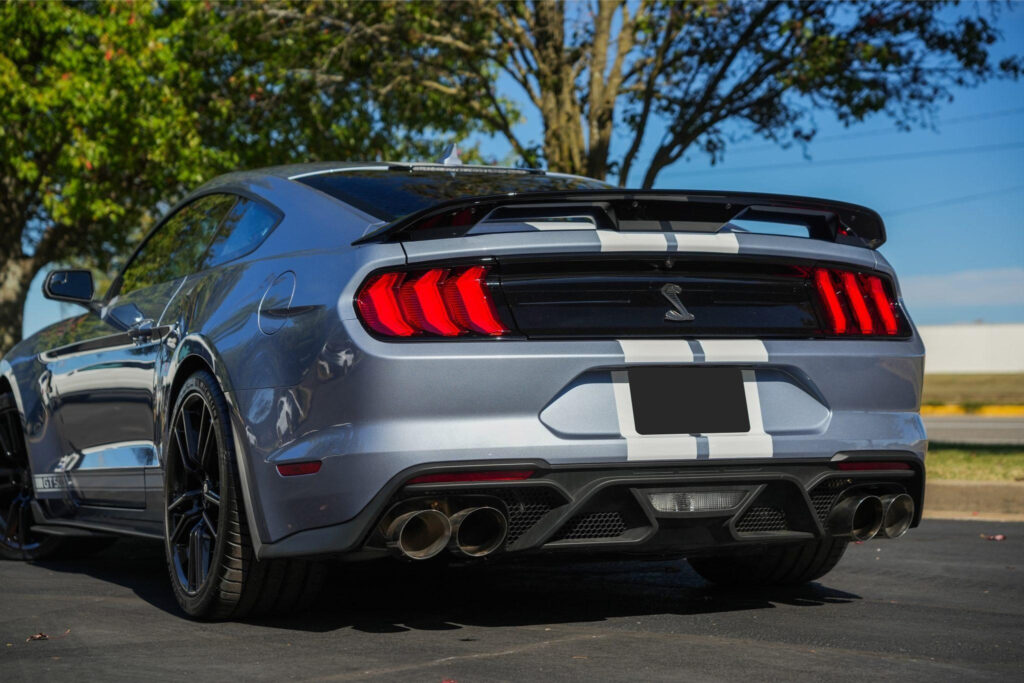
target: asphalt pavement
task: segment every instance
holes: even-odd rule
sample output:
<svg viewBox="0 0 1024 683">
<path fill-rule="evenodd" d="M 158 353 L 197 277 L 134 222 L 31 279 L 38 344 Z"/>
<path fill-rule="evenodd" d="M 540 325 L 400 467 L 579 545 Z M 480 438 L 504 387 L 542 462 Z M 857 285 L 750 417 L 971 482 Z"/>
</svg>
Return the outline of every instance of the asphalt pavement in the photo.
<svg viewBox="0 0 1024 683">
<path fill-rule="evenodd" d="M 1024 680 L 1024 523 L 928 521 L 902 539 L 851 546 L 840 566 L 820 582 L 800 589 L 727 592 L 709 587 L 681 561 L 593 563 L 570 565 L 523 563 L 452 569 L 391 564 L 339 566 L 332 571 L 330 588 L 316 610 L 301 616 L 245 622 L 199 623 L 182 618 L 168 588 L 160 545 L 125 539 L 90 559 L 37 565 L 0 561 L 0 681 L 333 680 L 493 681 L 498 680 L 872 680 Z M 999 533 L 1007 540 L 991 541 L 981 537 Z M 42 631 L 49 640 L 25 640 Z"/>
<path fill-rule="evenodd" d="M 986 445 L 1024 445 L 1024 418 L 1015 418 L 967 416 L 923 417 L 928 438 L 932 442 Z"/>
</svg>

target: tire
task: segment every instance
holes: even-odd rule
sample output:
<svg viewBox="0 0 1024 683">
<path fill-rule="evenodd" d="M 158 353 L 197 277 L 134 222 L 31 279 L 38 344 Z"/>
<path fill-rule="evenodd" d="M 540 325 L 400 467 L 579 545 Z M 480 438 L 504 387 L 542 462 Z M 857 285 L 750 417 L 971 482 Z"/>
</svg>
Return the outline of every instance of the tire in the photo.
<svg viewBox="0 0 1024 683">
<path fill-rule="evenodd" d="M 833 569 L 842 557 L 848 544 L 848 539 L 821 539 L 793 545 L 769 546 L 764 552 L 756 555 L 745 555 L 696 557 L 688 559 L 689 564 L 703 578 L 718 585 L 732 587 L 777 586 L 795 586 L 813 581 L 823 576 Z"/>
<path fill-rule="evenodd" d="M 257 560 L 252 547 L 249 525 L 245 512 L 226 399 L 212 374 L 200 370 L 187 379 L 178 394 L 165 440 L 165 551 L 172 588 L 179 605 L 189 616 L 199 619 L 230 619 L 257 615 L 286 613 L 307 607 L 318 596 L 327 571 L 324 564 L 299 560 Z"/>
<path fill-rule="evenodd" d="M 31 506 L 35 499 L 30 467 L 20 414 L 13 395 L 4 392 L 0 397 L 0 559 L 10 560 L 35 561 L 83 556 L 107 547 L 114 540 L 107 538 L 86 539 L 61 537 L 49 534 L 33 533 L 34 517 Z"/>
</svg>

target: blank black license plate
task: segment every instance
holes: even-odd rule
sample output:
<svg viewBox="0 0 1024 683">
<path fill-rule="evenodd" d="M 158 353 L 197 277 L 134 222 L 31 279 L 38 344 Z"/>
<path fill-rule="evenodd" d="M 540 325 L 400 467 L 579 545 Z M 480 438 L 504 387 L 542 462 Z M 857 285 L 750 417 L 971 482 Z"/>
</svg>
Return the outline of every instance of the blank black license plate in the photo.
<svg viewBox="0 0 1024 683">
<path fill-rule="evenodd" d="M 750 430 L 741 370 L 737 368 L 703 367 L 641 367 L 629 369 L 628 375 L 635 427 L 638 434 L 694 434 L 746 432 Z"/>
</svg>

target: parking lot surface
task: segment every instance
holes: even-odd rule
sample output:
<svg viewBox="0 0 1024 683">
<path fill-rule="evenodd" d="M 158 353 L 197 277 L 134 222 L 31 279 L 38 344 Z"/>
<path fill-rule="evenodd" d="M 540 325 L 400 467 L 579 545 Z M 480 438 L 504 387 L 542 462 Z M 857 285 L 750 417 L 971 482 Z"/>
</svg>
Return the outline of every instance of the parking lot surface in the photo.
<svg viewBox="0 0 1024 683">
<path fill-rule="evenodd" d="M 181 617 L 169 590 L 160 545 L 126 539 L 87 560 L 32 565 L 0 561 L 0 681 L 79 680 L 413 680 L 417 681 L 574 680 L 870 680 L 1024 680 L 1024 523 L 928 521 L 902 539 L 853 545 L 838 568 L 818 583 L 799 589 L 730 593 L 709 587 L 681 561 L 639 561 L 561 565 L 522 563 L 442 570 L 396 564 L 340 566 L 332 570 L 329 589 L 314 612 L 283 619 L 200 624 Z M 48 640 L 25 640 L 42 632 Z M 1003 542 L 982 537 L 1005 534 Z"/>
</svg>

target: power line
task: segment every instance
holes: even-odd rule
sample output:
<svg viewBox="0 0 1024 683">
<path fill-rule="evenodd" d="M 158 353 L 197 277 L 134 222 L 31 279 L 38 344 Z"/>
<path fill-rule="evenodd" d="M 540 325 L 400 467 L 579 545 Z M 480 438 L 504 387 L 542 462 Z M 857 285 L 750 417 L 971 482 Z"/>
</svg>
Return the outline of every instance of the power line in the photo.
<svg viewBox="0 0 1024 683">
<path fill-rule="evenodd" d="M 829 136 L 813 137 L 811 143 L 818 143 L 842 140 L 856 139 L 909 132 L 890 128 L 828 135 Z M 1020 107 L 952 118 L 941 122 L 943 126 L 957 125 L 963 123 L 990 119 L 1024 113 L 1024 107 Z M 742 146 L 730 150 L 730 154 L 738 154 L 779 149 L 779 143 L 767 143 L 751 146 Z"/>
<path fill-rule="evenodd" d="M 1001 189 L 946 199 L 928 203 L 882 212 L 883 216 L 887 218 L 896 215 L 911 213 L 938 207 L 968 203 L 977 200 L 1024 190 L 1024 184 L 1018 185 Z"/>
<path fill-rule="evenodd" d="M 900 161 L 933 157 L 1007 150 L 1024 147 L 1024 141 L 967 147 L 949 148 L 935 150 L 854 157 L 816 161 L 812 160 L 781 164 L 768 164 L 730 168 L 680 171 L 665 173 L 669 176 L 701 175 L 773 170 L 792 168 L 801 168 L 818 167 L 887 161 Z"/>
</svg>

